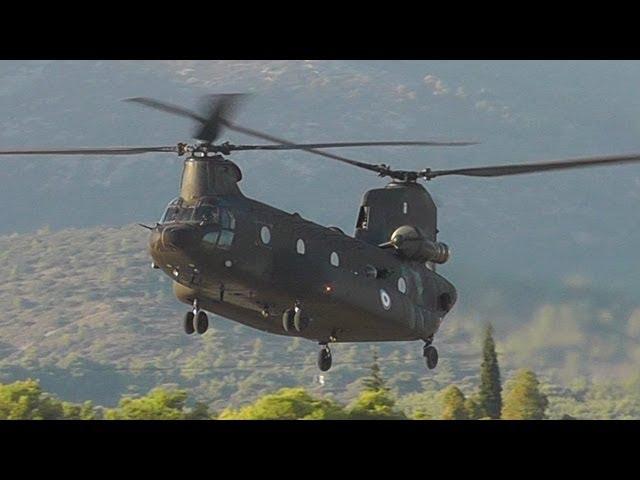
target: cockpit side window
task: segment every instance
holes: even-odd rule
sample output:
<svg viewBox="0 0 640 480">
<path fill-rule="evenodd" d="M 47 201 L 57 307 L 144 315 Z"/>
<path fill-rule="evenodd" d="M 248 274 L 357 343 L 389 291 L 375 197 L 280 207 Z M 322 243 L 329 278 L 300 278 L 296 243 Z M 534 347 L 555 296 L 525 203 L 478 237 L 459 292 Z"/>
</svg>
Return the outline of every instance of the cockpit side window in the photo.
<svg viewBox="0 0 640 480">
<path fill-rule="evenodd" d="M 219 223 L 220 213 L 218 207 L 207 205 L 203 205 L 196 208 L 194 220 L 203 224 L 215 224 Z"/>
<path fill-rule="evenodd" d="M 175 206 L 169 206 L 166 210 L 161 220 L 161 223 L 164 223 L 175 222 L 178 217 L 179 213 L 179 207 Z"/>
</svg>

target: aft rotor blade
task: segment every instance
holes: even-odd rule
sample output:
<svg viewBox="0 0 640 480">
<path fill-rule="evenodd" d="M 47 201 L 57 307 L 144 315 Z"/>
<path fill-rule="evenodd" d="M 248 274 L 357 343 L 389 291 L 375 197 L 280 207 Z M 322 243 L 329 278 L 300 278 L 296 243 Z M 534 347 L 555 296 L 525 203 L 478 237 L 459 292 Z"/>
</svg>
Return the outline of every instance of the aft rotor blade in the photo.
<svg viewBox="0 0 640 480">
<path fill-rule="evenodd" d="M 294 144 L 288 145 L 237 145 L 230 146 L 230 151 L 239 150 L 237 151 L 250 150 L 282 150 L 305 149 L 318 149 L 333 148 L 356 147 L 379 146 L 466 146 L 477 145 L 479 142 L 435 141 L 379 141 L 377 142 L 345 142 L 323 143 Z"/>
<path fill-rule="evenodd" d="M 640 152 L 635 154 L 600 156 L 578 158 L 556 161 L 525 164 L 494 166 L 466 168 L 449 170 L 437 170 L 433 171 L 427 170 L 420 172 L 420 176 L 429 179 L 441 176 L 450 175 L 458 175 L 480 177 L 492 177 L 516 175 L 549 171 L 570 169 L 609 165 L 617 165 L 640 162 Z"/>
<path fill-rule="evenodd" d="M 261 132 L 236 125 L 223 118 L 222 122 L 228 129 L 264 140 L 277 143 L 314 154 L 329 158 L 361 168 L 376 172 L 382 175 L 387 173 L 389 168 L 383 165 L 378 165 L 352 160 L 347 158 L 298 145 L 282 139 Z"/>
<path fill-rule="evenodd" d="M 157 152 L 161 152 L 178 153 L 178 146 L 160 146 L 158 147 L 122 147 L 100 148 L 83 148 L 61 149 L 44 149 L 22 150 L 0 150 L 0 155 L 132 155 Z"/>
</svg>

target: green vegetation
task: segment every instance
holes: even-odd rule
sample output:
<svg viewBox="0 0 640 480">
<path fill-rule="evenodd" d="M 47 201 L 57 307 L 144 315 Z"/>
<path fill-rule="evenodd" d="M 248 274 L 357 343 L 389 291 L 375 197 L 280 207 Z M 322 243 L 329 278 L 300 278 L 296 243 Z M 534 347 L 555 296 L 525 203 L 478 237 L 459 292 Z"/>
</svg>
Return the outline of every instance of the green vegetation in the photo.
<svg viewBox="0 0 640 480">
<path fill-rule="evenodd" d="M 509 310 L 510 300 L 518 290 L 482 289 L 465 294 L 475 306 L 472 312 L 458 306 L 445 320 L 436 340 L 442 356 L 435 371 L 425 369 L 418 342 L 379 344 L 372 357 L 369 344 L 334 344 L 334 367 L 319 380 L 315 361 L 317 346 L 301 339 L 268 335 L 214 316 L 206 335 L 187 337 L 180 328 L 185 306 L 174 300 L 169 279 L 150 267 L 146 249 L 146 233 L 136 226 L 56 231 L 40 230 L 36 234 L 0 236 L 0 253 L 8 278 L 0 287 L 0 418 L 282 418 L 291 418 L 292 412 L 303 412 L 300 418 L 395 418 L 424 419 L 461 418 L 498 418 L 502 401 L 502 418 L 541 412 L 539 396 L 537 410 L 525 402 L 539 393 L 546 397 L 545 418 L 610 419 L 640 419 L 640 346 L 630 339 L 640 331 L 640 307 L 604 297 L 594 299 L 578 287 L 559 293 L 556 305 L 531 302 L 531 317 Z M 538 373 L 537 388 L 532 381 L 512 391 L 515 372 L 524 367 Z M 496 332 L 481 329 L 482 322 L 490 317 Z M 501 377 L 507 381 L 503 394 L 500 385 Z M 529 298 L 531 289 L 523 289 L 523 296 Z"/>
<path fill-rule="evenodd" d="M 478 408 L 482 415 L 494 419 L 500 418 L 502 406 L 500 373 L 493 335 L 493 330 L 490 324 L 486 327 L 483 345 L 483 358 L 481 366 L 480 387 L 480 391 L 478 397 Z"/>
<path fill-rule="evenodd" d="M 269 394 L 259 399 L 254 403 L 236 410 L 230 409 L 225 410 L 220 414 L 219 419 L 226 420 L 293 420 L 300 419 L 304 420 L 339 419 L 347 418 L 343 408 L 329 400 L 317 399 L 313 397 L 302 388 L 284 388 L 273 394 Z"/>
<path fill-rule="evenodd" d="M 465 397 L 462 391 L 454 385 L 449 386 L 442 393 L 442 401 L 443 405 L 442 414 L 442 419 L 449 420 L 466 420 L 470 418 L 469 413 L 467 409 Z"/>
<path fill-rule="evenodd" d="M 545 412 L 548 405 L 548 401 L 546 397 L 540 390 L 540 385 L 535 373 L 529 370 L 524 369 L 517 372 L 511 381 L 509 382 L 503 410 L 503 418 L 510 420 L 541 420 L 545 418 Z"/>
</svg>

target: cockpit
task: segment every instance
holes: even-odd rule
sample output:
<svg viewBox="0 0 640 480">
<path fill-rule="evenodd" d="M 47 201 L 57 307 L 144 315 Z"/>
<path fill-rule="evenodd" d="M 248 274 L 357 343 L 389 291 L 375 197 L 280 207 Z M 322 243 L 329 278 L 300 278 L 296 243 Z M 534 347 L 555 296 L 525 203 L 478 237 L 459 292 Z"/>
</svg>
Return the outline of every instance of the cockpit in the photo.
<svg viewBox="0 0 640 480">
<path fill-rule="evenodd" d="M 182 199 L 178 198 L 171 201 L 167 207 L 163 216 L 160 222 L 161 224 L 174 223 L 195 223 L 201 225 L 211 224 L 220 225 L 222 228 L 235 229 L 235 220 L 232 214 L 225 208 L 215 205 L 213 201 L 207 200 L 202 200 L 195 205 L 184 205 Z"/>
</svg>

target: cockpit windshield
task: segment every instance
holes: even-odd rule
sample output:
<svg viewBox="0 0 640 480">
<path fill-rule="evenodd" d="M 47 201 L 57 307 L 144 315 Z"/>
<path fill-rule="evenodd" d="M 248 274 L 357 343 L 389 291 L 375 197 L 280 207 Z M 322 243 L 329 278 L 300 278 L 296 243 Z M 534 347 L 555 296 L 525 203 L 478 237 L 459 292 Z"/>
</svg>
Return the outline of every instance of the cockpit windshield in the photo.
<svg viewBox="0 0 640 480">
<path fill-rule="evenodd" d="M 183 205 L 179 198 L 169 204 L 161 220 L 161 224 L 176 222 L 186 223 L 213 224 L 221 224 L 222 227 L 234 229 L 235 225 L 235 221 L 232 215 L 227 209 L 206 203 L 202 203 L 195 206 L 189 206 Z"/>
</svg>

